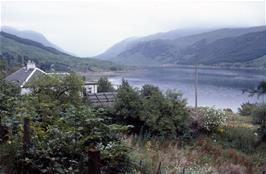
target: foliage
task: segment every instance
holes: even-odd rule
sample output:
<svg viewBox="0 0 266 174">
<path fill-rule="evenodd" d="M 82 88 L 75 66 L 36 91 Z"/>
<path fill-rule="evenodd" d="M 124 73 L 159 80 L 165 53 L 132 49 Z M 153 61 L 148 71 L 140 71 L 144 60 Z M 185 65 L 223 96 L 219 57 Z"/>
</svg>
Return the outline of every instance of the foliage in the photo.
<svg viewBox="0 0 266 174">
<path fill-rule="evenodd" d="M 241 104 L 240 108 L 238 110 L 239 114 L 243 116 L 250 116 L 252 112 L 256 107 L 256 104 L 250 103 L 249 102 Z"/>
<path fill-rule="evenodd" d="M 232 148 L 237 149 L 243 152 L 248 153 L 253 153 L 256 151 L 255 146 L 255 145 L 259 138 L 260 137 L 256 136 L 256 131 L 250 128 L 242 127 L 226 127 L 226 129 L 221 129 L 220 132 L 220 137 L 218 137 L 219 141 L 227 148 Z"/>
<path fill-rule="evenodd" d="M 101 151 L 102 173 L 124 173 L 129 172 L 132 168 L 131 162 L 128 153 L 129 149 L 121 142 L 121 135 L 127 131 L 128 127 L 115 124 L 109 123 L 110 118 L 107 118 L 102 109 L 93 109 L 83 104 L 81 98 L 80 92 L 82 91 L 82 82 L 78 76 L 74 74 L 63 76 L 44 76 L 29 85 L 32 89 L 32 93 L 18 98 L 17 103 L 10 114 L 2 119 L 2 124 L 9 128 L 9 140 L 0 145 L 0 155 L 5 161 L 0 161 L 0 165 L 3 165 L 14 173 L 18 173 L 22 171 L 29 173 L 86 173 L 87 167 L 88 157 L 87 153 L 88 149 L 95 149 Z M 31 142 L 26 154 L 23 150 L 22 137 L 23 131 L 22 126 L 24 118 L 30 118 L 30 131 Z"/>
<path fill-rule="evenodd" d="M 140 118 L 140 110 L 141 112 L 143 106 L 142 105 L 141 99 L 137 90 L 131 87 L 127 81 L 123 79 L 122 82 L 121 86 L 118 88 L 117 93 L 116 100 L 114 106 L 114 113 L 119 118 L 115 118 L 117 121 L 127 125 L 133 125 L 135 126 L 133 130 L 135 132 L 139 132 L 140 129 L 143 124 Z"/>
<path fill-rule="evenodd" d="M 109 79 L 106 77 L 101 77 L 98 81 L 98 92 L 111 92 L 115 91 L 115 90 L 111 82 L 107 80 Z"/>
<path fill-rule="evenodd" d="M 1 118 L 5 116 L 11 116 L 13 113 L 13 108 L 14 108 L 16 104 L 16 100 L 20 97 L 20 88 L 11 83 L 8 82 L 3 79 L 0 79 L 0 120 L 1 122 Z"/>
<path fill-rule="evenodd" d="M 39 98 L 37 99 L 41 102 L 47 102 L 48 105 L 50 101 L 51 102 L 54 103 L 54 102 L 58 102 L 61 104 L 65 104 L 70 103 L 75 105 L 79 105 L 82 101 L 81 92 L 82 94 L 83 88 L 83 84 L 84 82 L 81 77 L 73 73 L 72 73 L 68 75 L 47 75 L 40 77 L 37 79 L 32 81 L 27 87 L 31 88 L 33 94 Z"/>
<path fill-rule="evenodd" d="M 253 122 L 260 125 L 260 129 L 259 127 L 258 132 L 261 137 L 261 141 L 266 142 L 266 104 L 264 103 L 260 104 L 257 104 L 255 109 L 253 110 L 252 114 L 251 114 L 253 118 Z"/>
<path fill-rule="evenodd" d="M 250 89 L 243 92 L 247 92 L 251 95 L 250 96 L 258 95 L 256 96 L 260 97 L 264 95 L 266 95 L 266 81 L 261 81 L 255 89 Z"/>
<path fill-rule="evenodd" d="M 186 101 L 182 99 L 182 95 L 173 91 L 168 91 L 164 94 L 158 89 L 160 88 L 150 85 L 144 85 L 140 91 L 131 87 L 127 81 L 123 80 L 122 84 L 118 90 L 117 99 L 115 103 L 114 110 L 118 117 L 118 120 L 123 120 L 124 124 L 129 124 L 134 126 L 133 132 L 139 134 L 144 134 L 148 132 L 152 135 L 170 137 L 175 137 L 179 134 L 183 133 L 184 128 L 186 119 L 188 115 L 185 108 L 186 106 Z"/>
<path fill-rule="evenodd" d="M 173 91 L 167 91 L 165 95 L 159 90 L 154 87 L 150 87 L 148 91 L 145 85 L 141 91 L 141 93 L 147 95 L 143 99 L 143 111 L 141 112 L 141 116 L 142 120 L 145 120 L 144 126 L 146 126 L 150 132 L 154 135 L 169 137 L 175 137 L 179 134 L 184 132 L 183 131 L 185 124 L 184 124 L 187 118 L 187 113 L 185 109 L 186 103 L 182 98 L 182 95 Z"/>
<path fill-rule="evenodd" d="M 205 131 L 210 132 L 211 132 L 215 131 L 218 127 L 223 126 L 226 122 L 226 117 L 225 112 L 219 109 L 217 109 L 213 107 L 212 108 L 208 107 L 202 107 L 198 109 L 198 119 L 200 127 Z"/>
<path fill-rule="evenodd" d="M 140 161 L 137 164 L 137 173 L 156 173 L 158 169 L 159 163 L 161 163 L 161 173 L 182 173 L 205 174 L 209 173 L 216 174 L 221 174 L 239 171 L 243 174 L 257 173 L 261 172 L 265 163 L 265 149 L 255 150 L 250 154 L 246 154 L 236 149 L 223 146 L 222 142 L 214 139 L 205 135 L 198 137 L 189 143 L 185 144 L 183 142 L 176 140 L 166 139 L 163 141 L 153 138 L 149 140 L 144 140 L 139 143 L 139 137 L 135 135 L 127 138 L 127 142 L 133 149 L 132 156 L 136 159 L 133 161 Z"/>
<path fill-rule="evenodd" d="M 266 104 L 257 104 L 255 108 L 252 112 L 251 114 L 254 120 L 254 123 L 266 126 Z"/>
</svg>

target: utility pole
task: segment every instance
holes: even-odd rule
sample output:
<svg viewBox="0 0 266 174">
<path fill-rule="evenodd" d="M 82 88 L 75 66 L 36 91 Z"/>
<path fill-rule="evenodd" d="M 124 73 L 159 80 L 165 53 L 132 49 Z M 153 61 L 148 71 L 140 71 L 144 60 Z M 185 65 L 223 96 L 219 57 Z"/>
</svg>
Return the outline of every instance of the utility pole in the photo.
<svg viewBox="0 0 266 174">
<path fill-rule="evenodd" d="M 199 65 L 195 64 L 195 108 L 196 116 L 198 116 L 198 90 L 197 92 L 198 88 L 198 66 Z"/>
</svg>

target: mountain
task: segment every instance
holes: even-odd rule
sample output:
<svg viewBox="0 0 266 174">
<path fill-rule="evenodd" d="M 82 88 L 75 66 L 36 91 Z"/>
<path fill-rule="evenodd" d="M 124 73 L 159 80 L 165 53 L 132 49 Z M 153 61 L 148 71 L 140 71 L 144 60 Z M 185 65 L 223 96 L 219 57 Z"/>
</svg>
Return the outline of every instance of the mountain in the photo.
<svg viewBox="0 0 266 174">
<path fill-rule="evenodd" d="M 33 41 L 38 42 L 45 46 L 54 48 L 55 49 L 68 54 L 73 55 L 73 54 L 67 51 L 66 51 L 58 46 L 50 42 L 45 36 L 40 33 L 34 31 L 26 30 L 25 31 L 16 29 L 12 27 L 6 26 L 2 26 L 1 29 L 1 31 L 17 36 L 21 38 L 28 39 Z"/>
<path fill-rule="evenodd" d="M 148 41 L 161 39 L 164 40 L 171 40 L 186 36 L 187 36 L 204 32 L 211 30 L 209 29 L 197 28 L 199 29 L 179 29 L 166 32 L 163 32 L 150 35 L 143 37 L 134 37 L 128 38 L 117 43 L 103 53 L 97 56 L 96 57 L 100 59 L 104 59 L 107 60 L 113 58 L 117 56 L 124 51 L 133 47 L 138 44 L 142 42 Z"/>
<path fill-rule="evenodd" d="M 0 32 L 0 40 L 1 44 L 0 49 L 0 59 L 1 59 L 7 62 L 8 68 L 12 69 L 17 66 L 21 66 L 27 62 L 27 60 L 33 60 L 37 65 L 37 66 L 46 71 L 56 70 L 57 71 L 80 71 L 85 72 L 89 71 L 110 70 L 116 70 L 122 67 L 108 61 L 99 60 L 90 58 L 81 58 L 72 56 L 51 47 L 48 47 L 38 42 L 27 39 L 21 38 L 11 34 L 3 32 Z"/>
<path fill-rule="evenodd" d="M 127 48 L 116 56 L 107 60 L 110 60 L 122 64 L 143 66 L 150 65 L 173 64 L 192 64 L 196 63 L 208 65 L 221 64 L 237 64 L 252 61 L 265 55 L 265 40 L 266 42 L 265 33 L 265 26 L 258 26 L 260 27 L 240 28 L 228 28 L 205 32 L 182 37 L 177 36 L 175 39 L 158 39 L 139 42 Z M 259 65 L 251 63 L 248 65 Z"/>
</svg>

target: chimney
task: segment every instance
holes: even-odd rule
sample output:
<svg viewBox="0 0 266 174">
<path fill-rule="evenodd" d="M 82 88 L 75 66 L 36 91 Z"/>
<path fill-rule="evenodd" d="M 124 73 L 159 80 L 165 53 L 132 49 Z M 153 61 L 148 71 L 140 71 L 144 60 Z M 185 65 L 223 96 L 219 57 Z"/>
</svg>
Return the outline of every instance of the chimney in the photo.
<svg viewBox="0 0 266 174">
<path fill-rule="evenodd" d="M 30 60 L 28 60 L 26 67 L 27 70 L 34 69 L 36 68 L 36 66 L 34 62 Z"/>
</svg>

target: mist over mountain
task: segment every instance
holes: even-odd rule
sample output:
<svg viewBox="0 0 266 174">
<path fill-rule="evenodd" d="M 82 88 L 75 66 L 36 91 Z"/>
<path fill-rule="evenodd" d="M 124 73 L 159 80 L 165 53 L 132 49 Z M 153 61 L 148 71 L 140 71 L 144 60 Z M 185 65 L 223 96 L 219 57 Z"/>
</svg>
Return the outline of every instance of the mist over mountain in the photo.
<svg viewBox="0 0 266 174">
<path fill-rule="evenodd" d="M 45 46 L 54 48 L 62 52 L 73 55 L 75 55 L 63 49 L 49 41 L 44 35 L 38 32 L 29 30 L 19 30 L 15 28 L 7 26 L 2 26 L 1 29 L 1 31 L 17 36 L 21 38 L 27 39 L 38 42 Z"/>
<path fill-rule="evenodd" d="M 60 51 L 54 48 L 46 46 L 41 43 L 28 39 L 22 38 L 12 34 L 1 31 L 0 34 L 0 44 L 1 42 L 0 51 L 0 59 L 7 63 L 6 68 L 10 70 L 10 71 L 14 70 L 18 67 L 24 66 L 27 61 L 30 60 L 34 61 L 38 67 L 46 71 L 61 71 L 65 72 L 76 71 L 82 72 L 93 71 L 110 70 L 117 69 L 121 67 L 109 61 L 99 60 L 91 58 L 82 58 L 73 56 Z"/>
<path fill-rule="evenodd" d="M 205 32 L 210 30 L 212 29 L 197 28 L 193 28 L 191 29 L 182 29 L 172 30 L 167 32 L 163 32 L 157 33 L 142 37 L 133 37 L 125 39 L 120 42 L 117 43 L 113 46 L 100 55 L 96 56 L 97 57 L 101 59 L 109 59 L 117 56 L 124 51 L 133 47 L 138 44 L 142 42 L 148 41 L 161 39 L 164 40 L 173 40 L 182 37 L 200 33 L 203 32 Z"/>
<path fill-rule="evenodd" d="M 102 54 L 98 56 L 121 64 L 144 66 L 151 65 L 174 64 L 191 64 L 198 63 L 207 65 L 220 64 L 243 64 L 260 58 L 260 62 L 264 62 L 263 58 L 266 53 L 265 48 L 266 48 L 265 41 L 266 41 L 265 34 L 265 26 L 257 26 L 259 27 L 239 28 L 225 28 L 208 31 L 201 30 L 201 32 L 197 30 L 190 30 L 187 32 L 181 32 L 177 30 L 172 31 L 155 35 L 148 36 L 141 38 L 135 38 L 119 42 Z"/>
</svg>

